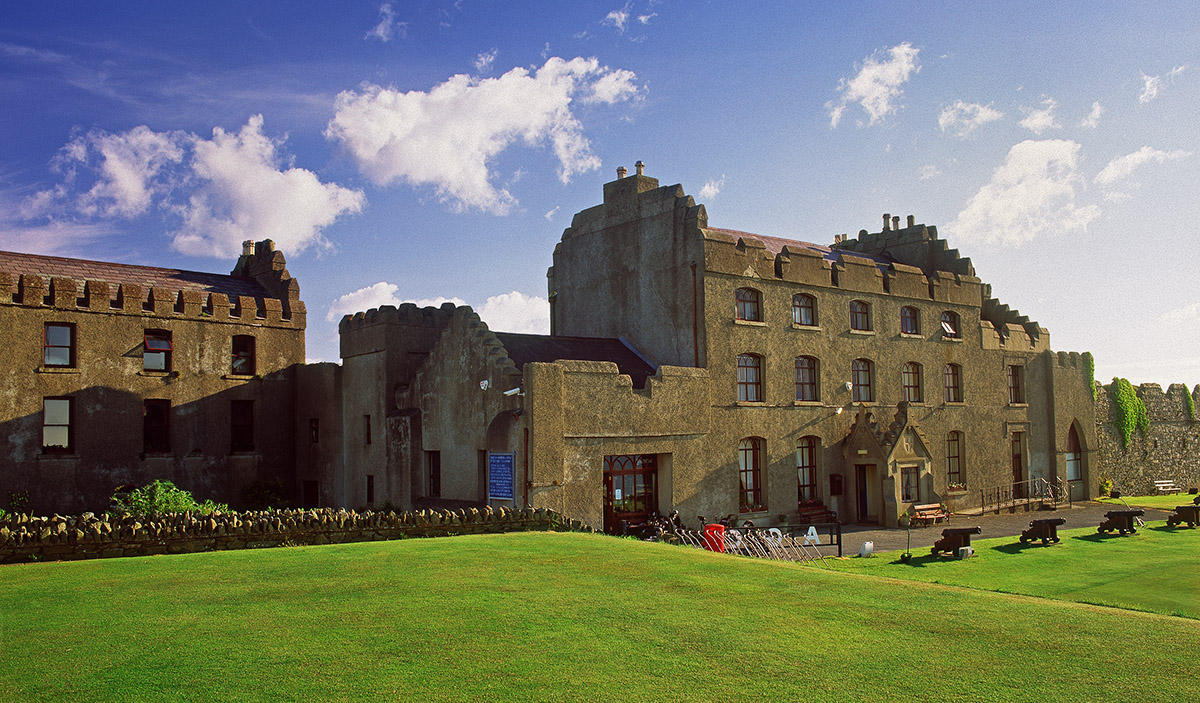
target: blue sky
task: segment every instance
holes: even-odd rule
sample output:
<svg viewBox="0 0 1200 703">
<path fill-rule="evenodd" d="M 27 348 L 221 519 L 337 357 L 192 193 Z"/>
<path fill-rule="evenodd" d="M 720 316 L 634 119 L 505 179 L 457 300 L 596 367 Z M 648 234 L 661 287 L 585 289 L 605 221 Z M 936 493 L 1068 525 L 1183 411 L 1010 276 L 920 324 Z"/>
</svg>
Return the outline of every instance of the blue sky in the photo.
<svg viewBox="0 0 1200 703">
<path fill-rule="evenodd" d="M 1200 303 L 1195 271 L 1200 202 L 1192 175 L 1200 152 L 1200 8 L 1194 3 L 770 3 L 598 2 L 594 3 L 388 2 L 335 3 L 6 3 L 0 13 L 0 248 L 214 271 L 229 271 L 242 239 L 272 237 L 286 254 L 309 308 L 308 357 L 336 360 L 336 319 L 342 311 L 401 301 L 451 298 L 471 304 L 497 330 L 546 331 L 545 274 L 553 248 L 574 212 L 600 202 L 601 184 L 640 158 L 663 184 L 680 183 L 707 208 L 712 225 L 829 244 L 835 234 L 879 229 L 880 213 L 915 214 L 972 259 L 998 298 L 1049 327 L 1054 349 L 1094 352 L 1098 377 L 1162 383 L 1200 381 Z"/>
</svg>

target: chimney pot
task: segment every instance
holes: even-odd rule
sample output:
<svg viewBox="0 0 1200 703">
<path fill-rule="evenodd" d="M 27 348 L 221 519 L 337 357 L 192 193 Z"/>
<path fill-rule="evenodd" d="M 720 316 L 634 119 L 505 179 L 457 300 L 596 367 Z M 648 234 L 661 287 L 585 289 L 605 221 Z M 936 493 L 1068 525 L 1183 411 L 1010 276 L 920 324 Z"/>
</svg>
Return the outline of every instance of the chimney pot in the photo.
<svg viewBox="0 0 1200 703">
<path fill-rule="evenodd" d="M 915 216 L 910 213 L 907 217 L 907 227 L 911 228 L 915 226 Z"/>
<path fill-rule="evenodd" d="M 883 225 L 882 230 L 886 231 L 890 230 L 891 218 L 890 213 L 884 213 L 882 217 L 883 217 Z"/>
<path fill-rule="evenodd" d="M 242 244 L 243 246 L 243 255 L 252 256 L 254 253 L 254 248 L 255 242 L 252 240 L 244 240 Z"/>
<path fill-rule="evenodd" d="M 643 161 L 639 160 L 635 163 L 636 175 L 640 176 L 644 175 L 644 169 L 645 165 Z"/>
<path fill-rule="evenodd" d="M 618 179 L 622 179 L 626 177 L 627 173 L 627 169 L 623 166 L 619 166 L 617 169 L 617 175 Z"/>
<path fill-rule="evenodd" d="M 899 223 L 900 217 L 895 215 L 892 219 L 892 228 L 895 230 L 899 230 Z"/>
</svg>

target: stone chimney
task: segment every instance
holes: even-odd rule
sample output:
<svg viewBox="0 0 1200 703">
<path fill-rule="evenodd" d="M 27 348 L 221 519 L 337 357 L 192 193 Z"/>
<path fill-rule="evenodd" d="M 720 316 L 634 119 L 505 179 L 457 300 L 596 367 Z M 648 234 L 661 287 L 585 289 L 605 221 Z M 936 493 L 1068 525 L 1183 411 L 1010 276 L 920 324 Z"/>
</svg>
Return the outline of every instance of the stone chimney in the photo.
<svg viewBox="0 0 1200 703">
<path fill-rule="evenodd" d="M 627 173 L 627 169 L 623 166 L 619 166 L 617 169 L 617 178 L 622 179 L 626 177 Z"/>
<path fill-rule="evenodd" d="M 915 226 L 915 216 L 911 214 L 907 215 L 907 228 L 911 228 Z"/>
<path fill-rule="evenodd" d="M 636 175 L 640 176 L 644 176 L 644 171 L 645 165 L 643 161 L 639 160 L 635 163 L 635 169 Z"/>
<path fill-rule="evenodd" d="M 892 221 L 892 229 L 899 230 L 899 224 L 900 216 L 893 216 Z"/>
<path fill-rule="evenodd" d="M 243 252 L 243 256 L 253 256 L 255 252 L 255 244 L 254 240 L 245 240 L 242 242 Z"/>
<path fill-rule="evenodd" d="M 891 223 L 891 217 L 889 213 L 884 213 L 882 216 L 883 220 L 883 224 L 882 231 L 889 231 Z"/>
</svg>

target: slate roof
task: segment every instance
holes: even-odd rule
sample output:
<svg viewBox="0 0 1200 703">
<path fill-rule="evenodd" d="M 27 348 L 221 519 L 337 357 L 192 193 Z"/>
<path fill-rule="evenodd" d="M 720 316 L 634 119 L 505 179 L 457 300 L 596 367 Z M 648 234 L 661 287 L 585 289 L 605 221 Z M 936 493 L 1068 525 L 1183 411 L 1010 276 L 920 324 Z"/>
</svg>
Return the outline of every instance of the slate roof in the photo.
<svg viewBox="0 0 1200 703">
<path fill-rule="evenodd" d="M 261 298 L 274 297 L 256 281 L 218 274 L 49 256 L 0 251 L 0 272 L 15 274 L 37 275 L 47 280 L 52 277 L 73 278 L 81 284 L 84 280 L 103 281 L 112 284 L 137 284 L 147 289 L 152 286 L 166 287 L 172 290 L 196 290 L 208 293 L 222 293 L 235 299 L 237 295 Z"/>
<path fill-rule="evenodd" d="M 606 361 L 615 363 L 621 374 L 630 375 L 634 388 L 644 388 L 648 376 L 655 374 L 655 369 L 628 345 L 620 339 L 540 335 L 497 332 L 496 336 L 506 349 L 510 358 L 521 369 L 527 362 L 552 362 L 558 360 Z"/>
<path fill-rule="evenodd" d="M 735 237 L 746 239 L 754 239 L 762 242 L 766 249 L 773 254 L 779 254 L 786 245 L 791 251 L 798 251 L 804 249 L 818 253 L 824 258 L 831 261 L 835 261 L 843 254 L 874 260 L 879 265 L 885 267 L 892 263 L 890 259 L 876 257 L 857 251 L 846 249 L 835 249 L 831 247 L 803 241 L 763 235 L 730 229 L 708 227 L 706 229 Z"/>
</svg>

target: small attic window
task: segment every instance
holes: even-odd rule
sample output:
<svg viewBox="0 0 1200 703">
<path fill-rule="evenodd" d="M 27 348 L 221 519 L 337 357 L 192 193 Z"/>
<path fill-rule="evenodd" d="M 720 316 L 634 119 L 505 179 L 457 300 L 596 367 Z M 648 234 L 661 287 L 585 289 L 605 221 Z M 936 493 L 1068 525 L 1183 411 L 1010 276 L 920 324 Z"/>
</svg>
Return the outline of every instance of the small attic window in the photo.
<svg viewBox="0 0 1200 703">
<path fill-rule="evenodd" d="M 941 326 L 946 337 L 953 338 L 961 338 L 961 324 L 959 315 L 951 311 L 944 311 L 941 317 Z"/>
<path fill-rule="evenodd" d="M 738 288 L 735 292 L 735 316 L 737 320 L 754 321 L 762 321 L 762 315 L 761 294 L 757 290 L 750 288 Z"/>
</svg>

